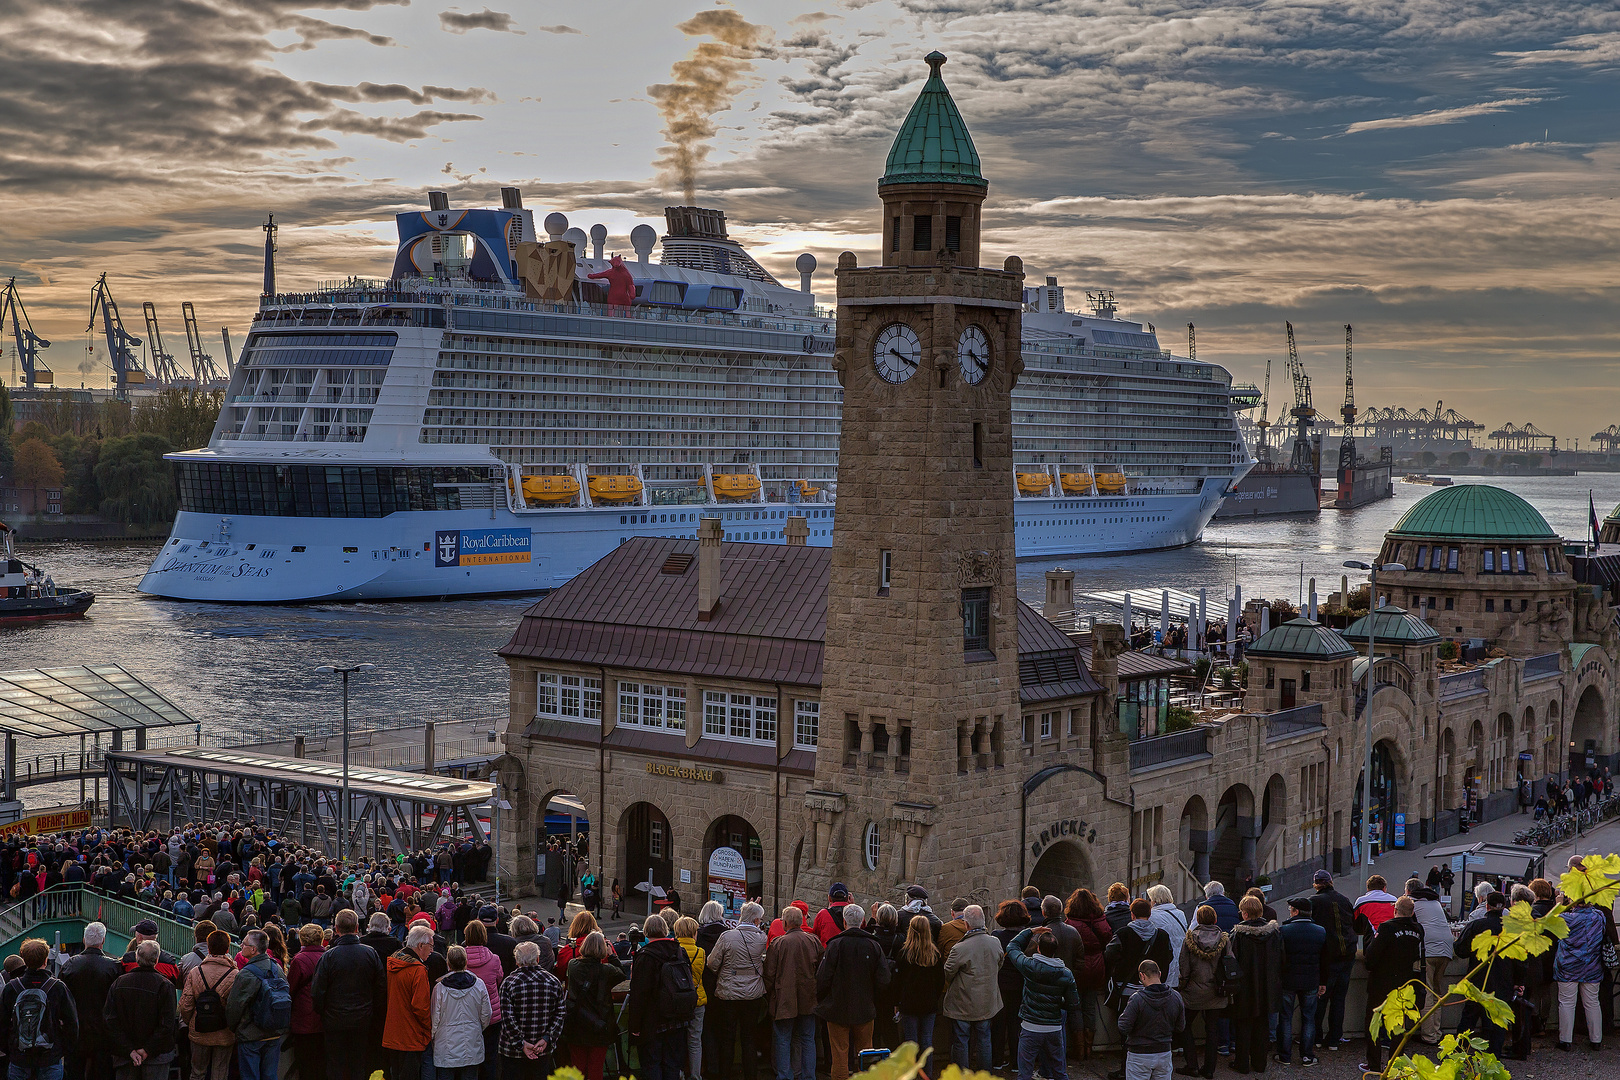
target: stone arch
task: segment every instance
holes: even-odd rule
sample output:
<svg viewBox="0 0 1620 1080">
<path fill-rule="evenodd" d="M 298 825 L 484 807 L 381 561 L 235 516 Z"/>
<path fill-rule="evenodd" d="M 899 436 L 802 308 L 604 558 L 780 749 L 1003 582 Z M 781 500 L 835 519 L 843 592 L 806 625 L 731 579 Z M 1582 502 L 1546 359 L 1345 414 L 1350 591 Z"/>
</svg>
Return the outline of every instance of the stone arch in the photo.
<svg viewBox="0 0 1620 1080">
<path fill-rule="evenodd" d="M 673 886 L 674 846 L 675 838 L 668 818 L 657 806 L 649 802 L 642 801 L 629 804 L 621 814 L 617 832 L 619 848 L 617 864 L 622 874 L 621 887 L 626 900 L 626 912 L 634 912 L 638 905 L 647 910 L 641 902 L 643 896 L 635 890 L 635 884 L 648 880 L 649 874 L 653 883 L 667 890 Z"/>
<path fill-rule="evenodd" d="M 1096 884 L 1089 854 L 1083 845 L 1071 839 L 1064 838 L 1053 843 L 1043 852 L 1031 871 L 1028 884 L 1040 890 L 1043 895 L 1053 895 L 1066 898 L 1079 888 L 1086 888 L 1096 892 Z"/>
<path fill-rule="evenodd" d="M 1281 847 L 1291 813 L 1288 803 L 1287 784 L 1281 774 L 1273 774 L 1268 780 L 1262 793 L 1258 824 L 1259 834 L 1256 847 L 1255 861 L 1257 870 L 1273 866 L 1273 856 Z M 1286 859 L 1287 851 L 1283 849 L 1282 854 Z"/>
<path fill-rule="evenodd" d="M 1372 803 L 1372 834 L 1376 844 L 1382 839 L 1382 847 L 1387 849 L 1394 813 L 1401 812 L 1406 787 L 1402 753 L 1397 742 L 1390 739 L 1379 739 L 1372 748 L 1372 774 L 1370 788 Z M 1354 835 L 1360 837 L 1363 833 L 1361 822 L 1363 811 L 1363 781 L 1365 769 L 1360 767 L 1357 771 L 1352 797 L 1352 826 Z"/>
<path fill-rule="evenodd" d="M 535 801 L 532 831 L 534 850 L 534 881 L 544 896 L 556 897 L 559 880 L 565 868 L 558 853 L 548 851 L 554 841 L 560 845 L 566 842 L 579 852 L 578 838 L 583 836 L 587 859 L 576 866 L 575 876 L 583 875 L 590 859 L 597 856 L 596 844 L 600 837 L 591 834 L 590 807 L 586 800 L 568 788 L 556 786 Z"/>
<path fill-rule="evenodd" d="M 1234 891 L 1245 877 L 1256 873 L 1255 848 L 1258 835 L 1255 800 L 1252 792 L 1245 784 L 1234 784 L 1223 793 L 1217 807 L 1211 838 L 1210 875 L 1224 884 L 1229 894 L 1237 895 L 1241 890 Z"/>
<path fill-rule="evenodd" d="M 1188 799 L 1181 812 L 1178 830 L 1178 864 L 1189 872 L 1195 883 L 1201 885 L 1209 880 L 1210 829 L 1208 808 L 1202 797 L 1194 794 Z"/>
<path fill-rule="evenodd" d="M 742 902 L 751 897 L 764 897 L 764 851 L 759 832 L 746 818 L 735 814 L 724 814 L 714 819 L 705 830 L 702 850 L 701 883 L 703 900 L 718 899 L 726 906 L 729 917 L 737 917 Z M 710 873 L 716 851 L 721 848 L 728 848 L 741 858 L 743 890 L 739 896 L 732 886 L 733 878 L 729 875 L 719 880 L 711 879 Z M 734 865 L 735 861 L 724 855 L 726 861 Z"/>
<path fill-rule="evenodd" d="M 1509 713 L 1503 712 L 1498 715 L 1490 746 L 1487 792 L 1499 791 L 1507 787 L 1510 774 L 1509 761 L 1514 745 L 1514 717 Z"/>
<path fill-rule="evenodd" d="M 1600 759 L 1613 751 L 1609 743 L 1607 710 L 1602 693 L 1596 685 L 1589 685 L 1581 692 L 1571 719 L 1569 757 L 1569 769 L 1572 775 L 1585 775 L 1588 750 L 1592 753 L 1594 761 L 1601 767 Z"/>
</svg>

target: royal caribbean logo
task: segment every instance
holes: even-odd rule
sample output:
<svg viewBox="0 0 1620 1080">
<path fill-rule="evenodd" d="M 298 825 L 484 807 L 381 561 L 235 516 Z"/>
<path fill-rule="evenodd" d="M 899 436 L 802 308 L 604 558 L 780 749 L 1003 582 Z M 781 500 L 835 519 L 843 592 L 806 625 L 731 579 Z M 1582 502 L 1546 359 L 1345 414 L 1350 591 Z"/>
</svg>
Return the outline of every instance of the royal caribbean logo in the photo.
<svg viewBox="0 0 1620 1080">
<path fill-rule="evenodd" d="M 527 529 L 490 529 L 492 530 L 435 531 L 435 567 L 443 567 L 527 563 L 531 561 L 531 532 Z"/>
</svg>

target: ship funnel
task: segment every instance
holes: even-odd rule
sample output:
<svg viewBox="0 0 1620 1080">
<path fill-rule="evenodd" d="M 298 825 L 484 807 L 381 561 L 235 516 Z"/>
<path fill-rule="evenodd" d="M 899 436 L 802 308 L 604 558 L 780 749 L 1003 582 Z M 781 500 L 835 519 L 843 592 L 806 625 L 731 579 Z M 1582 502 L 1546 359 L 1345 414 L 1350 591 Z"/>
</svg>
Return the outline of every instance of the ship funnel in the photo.
<svg viewBox="0 0 1620 1080">
<path fill-rule="evenodd" d="M 503 187 L 501 191 L 502 203 L 503 208 L 513 210 L 522 209 L 522 197 L 521 190 L 516 187 Z"/>
<path fill-rule="evenodd" d="M 428 191 L 428 198 L 430 210 L 449 210 L 449 201 L 447 192 L 440 190 Z"/>
</svg>

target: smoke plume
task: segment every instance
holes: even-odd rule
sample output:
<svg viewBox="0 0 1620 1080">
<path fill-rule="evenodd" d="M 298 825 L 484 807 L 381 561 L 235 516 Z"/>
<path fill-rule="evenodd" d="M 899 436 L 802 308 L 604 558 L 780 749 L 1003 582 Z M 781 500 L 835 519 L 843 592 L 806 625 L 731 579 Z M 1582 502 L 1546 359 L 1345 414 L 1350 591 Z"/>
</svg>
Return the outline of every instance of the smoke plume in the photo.
<svg viewBox="0 0 1620 1080">
<path fill-rule="evenodd" d="M 694 202 L 698 168 L 710 153 L 708 142 L 718 131 L 714 117 L 728 108 L 754 68 L 751 60 L 766 56 L 771 33 L 767 27 L 749 23 L 736 10 L 721 8 L 701 12 L 676 27 L 688 36 L 713 38 L 697 44 L 688 56 L 672 65 L 671 82 L 647 87 L 649 95 L 658 106 L 665 125 L 666 145 L 660 150 L 657 165 L 663 177 L 681 187 L 687 204 Z"/>
</svg>

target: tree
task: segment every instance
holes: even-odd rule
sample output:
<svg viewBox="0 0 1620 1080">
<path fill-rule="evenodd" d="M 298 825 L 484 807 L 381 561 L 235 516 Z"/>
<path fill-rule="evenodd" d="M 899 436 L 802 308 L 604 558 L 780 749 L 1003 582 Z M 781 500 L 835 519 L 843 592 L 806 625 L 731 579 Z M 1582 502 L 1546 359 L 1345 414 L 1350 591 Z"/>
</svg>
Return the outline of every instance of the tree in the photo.
<svg viewBox="0 0 1620 1080">
<path fill-rule="evenodd" d="M 187 449 L 205 446 L 211 435 L 223 401 L 223 392 L 200 391 L 190 388 L 168 388 L 155 395 L 143 399 L 134 412 L 131 425 L 137 432 L 152 432 L 165 438 L 174 446 Z"/>
<path fill-rule="evenodd" d="M 38 438 L 30 438 L 18 445 L 14 453 L 13 480 L 17 487 L 33 490 L 36 513 L 43 501 L 42 494 L 45 489 L 60 488 L 64 478 L 63 466 L 50 446 Z"/>
<path fill-rule="evenodd" d="M 1454 451 L 1448 457 L 1448 462 L 1451 468 L 1462 468 L 1467 467 L 1470 463 L 1471 457 L 1468 451 Z"/>
<path fill-rule="evenodd" d="M 1434 466 L 1438 459 L 1436 454 L 1430 451 L 1424 451 L 1419 456 L 1419 460 L 1422 466 L 1426 468 Z"/>
<path fill-rule="evenodd" d="M 93 472 L 101 493 L 100 513 L 105 517 L 128 523 L 150 524 L 172 520 L 178 507 L 172 473 L 162 456 L 175 448 L 162 436 L 151 433 L 139 433 L 103 442 Z"/>
</svg>

